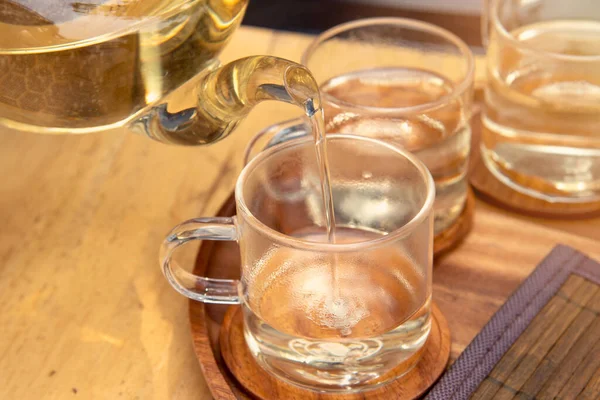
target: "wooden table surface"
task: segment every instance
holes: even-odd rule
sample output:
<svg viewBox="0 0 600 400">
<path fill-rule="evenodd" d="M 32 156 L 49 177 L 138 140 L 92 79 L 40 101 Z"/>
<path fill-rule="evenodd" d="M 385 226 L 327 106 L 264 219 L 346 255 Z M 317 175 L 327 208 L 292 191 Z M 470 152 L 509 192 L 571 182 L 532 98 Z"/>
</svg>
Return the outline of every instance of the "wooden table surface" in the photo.
<svg viewBox="0 0 600 400">
<path fill-rule="evenodd" d="M 290 106 L 272 103 L 260 105 L 229 139 L 208 148 L 168 147 L 130 133 L 105 133 L 82 136 L 44 136 L 11 132 L 0 128 L 0 169 L 3 175 L 0 196 L 0 399 L 61 399 L 65 398 L 106 399 L 211 399 L 193 351 L 189 327 L 187 300 L 170 288 L 159 269 L 157 255 L 159 245 L 166 232 L 177 223 L 190 217 L 214 215 L 231 190 L 241 168 L 243 150 L 250 138 L 263 127 L 299 113 Z M 532 246 L 527 261 L 533 267 L 547 251 L 550 243 L 565 242 L 600 258 L 600 219 L 573 221 L 547 221 L 511 214 L 478 201 L 475 220 L 478 234 L 469 238 L 470 246 L 481 246 L 481 267 L 502 272 L 504 248 L 488 253 L 484 249 L 493 249 L 495 244 L 486 242 L 485 229 L 506 229 L 515 232 L 515 245 L 532 245 L 520 241 L 518 232 L 532 228 L 538 237 L 544 236 L 543 245 Z M 271 54 L 297 60 L 311 38 L 301 35 L 244 27 L 235 36 L 222 57 L 224 61 L 255 54 Z M 459 265 L 466 256 L 458 250 L 443 259 L 436 273 L 441 276 L 453 273 L 449 265 Z M 476 334 L 455 329 L 454 335 L 465 340 Z M 452 299 L 452 291 L 436 288 L 436 295 Z M 194 255 L 194 248 L 181 256 L 191 266 Z M 454 357 L 463 350 L 459 347 L 453 347 Z"/>
</svg>

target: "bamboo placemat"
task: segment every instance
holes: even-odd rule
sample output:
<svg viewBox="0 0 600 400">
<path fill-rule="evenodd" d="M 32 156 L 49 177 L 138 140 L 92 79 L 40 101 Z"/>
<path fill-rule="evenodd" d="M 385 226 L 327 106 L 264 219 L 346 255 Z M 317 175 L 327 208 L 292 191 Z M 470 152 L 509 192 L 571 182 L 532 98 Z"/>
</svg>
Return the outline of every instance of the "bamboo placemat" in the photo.
<svg viewBox="0 0 600 400">
<path fill-rule="evenodd" d="M 600 264 L 570 247 L 559 245 L 550 253 L 493 317 L 427 396 L 427 400 L 494 399 L 600 399 Z"/>
</svg>

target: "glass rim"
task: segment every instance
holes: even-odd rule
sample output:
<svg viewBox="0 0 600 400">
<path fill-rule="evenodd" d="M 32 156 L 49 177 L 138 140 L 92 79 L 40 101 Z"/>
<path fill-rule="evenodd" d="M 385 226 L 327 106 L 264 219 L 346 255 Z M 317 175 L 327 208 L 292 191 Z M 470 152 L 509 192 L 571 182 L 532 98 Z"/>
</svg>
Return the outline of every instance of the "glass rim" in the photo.
<svg viewBox="0 0 600 400">
<path fill-rule="evenodd" d="M 490 20 L 493 26 L 497 27 L 497 30 L 504 39 L 511 43 L 514 47 L 544 56 L 566 61 L 596 61 L 600 60 L 600 55 L 573 55 L 565 54 L 542 50 L 533 46 L 531 46 L 524 42 L 517 40 L 506 28 L 499 18 L 499 7 L 505 0 L 489 0 L 492 1 L 490 9 L 490 15 L 487 16 Z"/>
<path fill-rule="evenodd" d="M 171 8 L 162 11 L 155 15 L 149 15 L 137 20 L 133 19 L 127 20 L 135 22 L 122 28 L 116 29 L 112 31 L 94 36 L 78 39 L 70 40 L 64 43 L 46 46 L 40 46 L 24 48 L 0 48 L 3 54 L 33 54 L 54 52 L 69 49 L 74 49 L 84 47 L 98 42 L 99 40 L 106 41 L 112 40 L 121 36 L 125 33 L 133 28 L 139 28 L 155 22 L 198 4 L 200 0 L 185 0 L 183 3 Z"/>
<path fill-rule="evenodd" d="M 407 236 L 431 214 L 435 197 L 435 187 L 433 179 L 427 167 L 414 155 L 400 148 L 380 140 L 356 135 L 344 134 L 329 134 L 327 140 L 338 140 L 336 139 L 368 142 L 389 149 L 410 162 L 412 166 L 416 168 L 425 184 L 427 192 L 425 199 L 418 212 L 404 225 L 378 238 L 354 243 L 325 243 L 308 241 L 290 236 L 277 231 L 267 226 L 251 213 L 244 199 L 244 185 L 247 178 L 259 164 L 267 159 L 275 153 L 294 146 L 299 146 L 307 143 L 314 144 L 313 137 L 304 137 L 292 139 L 269 148 L 256 155 L 243 169 L 238 178 L 235 187 L 235 201 L 238 208 L 243 214 L 243 218 L 263 235 L 275 242 L 289 248 L 329 253 L 342 252 L 352 252 L 376 248 Z"/>
<path fill-rule="evenodd" d="M 462 96 L 472 85 L 474 81 L 475 64 L 472 52 L 466 43 L 453 33 L 436 25 L 421 21 L 406 18 L 390 17 L 374 17 L 361 19 L 340 24 L 325 31 L 315 38 L 304 52 L 300 62 L 308 68 L 309 60 L 319 46 L 326 41 L 346 31 L 367 26 L 375 26 L 388 25 L 401 26 L 415 30 L 421 30 L 441 37 L 445 40 L 458 48 L 467 66 L 466 71 L 459 83 L 455 85 L 451 93 L 442 96 L 434 101 L 407 107 L 383 107 L 363 106 L 340 100 L 326 93 L 321 93 L 322 98 L 334 105 L 349 111 L 354 111 L 358 113 L 364 113 L 384 115 L 412 113 L 427 111 L 440 107 L 458 97 Z"/>
</svg>

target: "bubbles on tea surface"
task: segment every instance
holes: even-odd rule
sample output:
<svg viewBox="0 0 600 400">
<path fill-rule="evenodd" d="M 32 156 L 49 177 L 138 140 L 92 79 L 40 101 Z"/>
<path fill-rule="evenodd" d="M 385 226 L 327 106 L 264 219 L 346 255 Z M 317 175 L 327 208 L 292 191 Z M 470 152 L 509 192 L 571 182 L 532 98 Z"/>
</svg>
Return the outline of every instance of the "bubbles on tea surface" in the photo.
<svg viewBox="0 0 600 400">
<path fill-rule="evenodd" d="M 365 302 L 361 297 L 360 290 L 353 292 L 342 282 L 341 270 L 344 266 L 336 265 L 338 276 L 338 282 L 332 282 L 332 276 L 328 277 L 323 274 L 315 274 L 312 279 L 303 281 L 301 291 L 307 294 L 299 304 L 309 319 L 313 321 L 316 325 L 338 330 L 341 336 L 346 336 L 350 335 L 354 326 L 369 315 L 369 311 Z M 327 271 L 331 269 L 330 264 L 322 267 L 323 272 Z"/>
<path fill-rule="evenodd" d="M 331 264 L 322 254 L 298 252 L 287 249 L 275 249 L 268 252 L 258 261 L 248 275 L 248 283 L 251 287 L 249 294 L 249 303 L 260 303 L 260 310 L 264 318 L 271 321 L 281 319 L 282 326 L 294 326 L 288 330 L 304 329 L 311 332 L 323 330 L 336 331 L 338 336 L 349 336 L 352 332 L 352 328 L 370 315 L 369 306 L 366 301 L 370 287 L 360 287 L 358 272 L 346 263 L 337 266 L 339 275 L 337 285 L 334 285 Z M 292 310 L 289 314 L 282 313 L 282 309 Z"/>
</svg>

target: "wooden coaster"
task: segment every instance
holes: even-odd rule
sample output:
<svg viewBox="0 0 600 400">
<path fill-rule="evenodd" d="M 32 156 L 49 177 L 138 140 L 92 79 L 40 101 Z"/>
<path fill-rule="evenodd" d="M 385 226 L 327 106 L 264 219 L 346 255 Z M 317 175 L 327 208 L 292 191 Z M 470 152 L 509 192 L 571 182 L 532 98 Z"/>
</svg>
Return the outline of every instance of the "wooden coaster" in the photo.
<svg viewBox="0 0 600 400">
<path fill-rule="evenodd" d="M 432 309 L 432 326 L 430 335 L 424 347 L 421 359 L 414 368 L 400 378 L 374 389 L 348 394 L 327 394 L 312 391 L 295 386 L 278 379 L 259 366 L 251 354 L 246 344 L 243 333 L 243 320 L 240 306 L 231 306 L 225 315 L 221 329 L 220 338 L 221 354 L 230 371 L 236 378 L 241 385 L 253 395 L 263 400 L 282 399 L 292 399 L 315 400 L 321 399 L 340 400 L 369 400 L 412 399 L 418 398 L 430 388 L 445 370 L 449 358 L 450 348 L 450 334 L 446 320 L 434 303 Z M 402 374 L 404 370 L 391 372 L 397 374 Z"/>
<path fill-rule="evenodd" d="M 473 191 L 468 187 L 467 198 L 462 212 L 454 223 L 445 230 L 441 232 L 434 237 L 434 257 L 437 257 L 453 249 L 465 238 L 472 228 L 475 206 L 475 197 Z"/>
<path fill-rule="evenodd" d="M 472 116 L 472 140 L 470 162 L 470 182 L 480 197 L 495 205 L 527 215 L 545 218 L 588 218 L 600 215 L 600 201 L 585 203 L 552 203 L 523 194 L 507 186 L 492 174 L 485 165 L 481 156 L 480 145 L 480 138 L 482 126 L 479 114 Z"/>
</svg>

